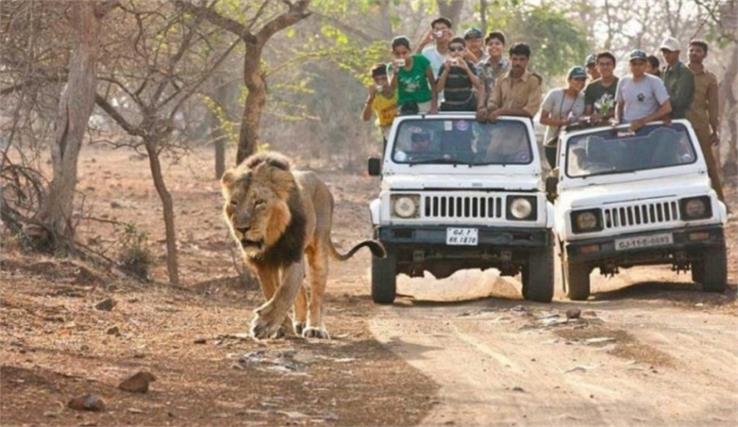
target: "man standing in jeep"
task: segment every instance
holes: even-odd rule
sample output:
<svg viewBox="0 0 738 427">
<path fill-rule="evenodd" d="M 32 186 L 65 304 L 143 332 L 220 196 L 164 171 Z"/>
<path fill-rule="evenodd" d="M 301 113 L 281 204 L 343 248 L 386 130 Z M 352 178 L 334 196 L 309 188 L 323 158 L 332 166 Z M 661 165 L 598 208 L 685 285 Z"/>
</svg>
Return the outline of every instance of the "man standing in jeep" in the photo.
<svg viewBox="0 0 738 427">
<path fill-rule="evenodd" d="M 517 43 L 509 50 L 510 62 L 510 71 L 495 84 L 492 94 L 489 98 L 487 108 L 478 110 L 478 118 L 495 122 L 500 115 L 509 115 L 533 117 L 539 109 L 541 104 L 541 77 L 528 71 L 527 67 L 531 52 L 530 47 L 524 43 Z"/>
<path fill-rule="evenodd" d="M 680 52 L 680 48 L 678 40 L 672 37 L 668 37 L 662 42 L 661 49 L 662 54 L 667 64 L 662 77 L 670 97 L 670 101 L 672 109 L 671 118 L 676 119 L 684 118 L 692 103 L 694 91 L 694 74 L 679 60 Z"/>
<path fill-rule="evenodd" d="M 454 35 L 450 19 L 443 17 L 438 17 L 431 22 L 431 28 L 425 35 L 416 48 L 415 53 L 421 53 L 430 61 L 432 70 L 434 74 L 434 78 L 437 80 L 439 76 L 439 71 L 449 54 L 449 44 Z M 425 47 L 433 41 L 435 42 L 433 46 Z"/>
<path fill-rule="evenodd" d="M 646 73 L 647 54 L 639 49 L 635 49 L 629 54 L 631 75 L 623 78 L 618 84 L 616 92 L 616 123 L 630 123 L 630 131 L 636 131 L 649 122 L 663 119 L 672 111 L 668 93 L 664 84 L 661 79 Z"/>
<path fill-rule="evenodd" d="M 616 89 L 619 81 L 618 77 L 613 74 L 616 63 L 615 56 L 610 52 L 605 51 L 596 55 L 596 66 L 601 77 L 591 82 L 586 86 L 584 94 L 585 111 L 583 115 L 590 116 L 591 123 L 600 123 L 604 121 L 608 121 L 614 116 L 615 110 L 615 103 Z"/>
</svg>

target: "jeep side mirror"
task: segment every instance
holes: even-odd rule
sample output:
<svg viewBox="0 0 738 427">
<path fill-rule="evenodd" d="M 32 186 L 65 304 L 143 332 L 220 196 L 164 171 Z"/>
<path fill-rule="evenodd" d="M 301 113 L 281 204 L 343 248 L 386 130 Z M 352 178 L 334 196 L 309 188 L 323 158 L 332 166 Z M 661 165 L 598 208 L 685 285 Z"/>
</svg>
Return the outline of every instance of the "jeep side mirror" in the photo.
<svg viewBox="0 0 738 427">
<path fill-rule="evenodd" d="M 380 159 L 375 157 L 372 157 L 368 159 L 368 174 L 371 176 L 379 176 L 381 173 L 381 163 Z"/>
</svg>

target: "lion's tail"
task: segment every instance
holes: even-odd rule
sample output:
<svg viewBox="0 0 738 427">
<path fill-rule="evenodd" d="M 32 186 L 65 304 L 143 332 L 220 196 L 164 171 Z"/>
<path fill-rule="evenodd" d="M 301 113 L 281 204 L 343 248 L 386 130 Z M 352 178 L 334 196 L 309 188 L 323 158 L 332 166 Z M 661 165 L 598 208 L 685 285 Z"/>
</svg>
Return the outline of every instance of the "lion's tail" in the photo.
<svg viewBox="0 0 738 427">
<path fill-rule="evenodd" d="M 386 251 L 382 244 L 378 241 L 374 240 L 365 240 L 357 244 L 353 247 L 345 254 L 340 254 L 335 247 L 332 241 L 329 240 L 329 248 L 331 253 L 334 258 L 340 261 L 345 261 L 352 257 L 357 251 L 363 247 L 368 247 L 374 256 L 382 258 L 386 257 Z"/>
</svg>

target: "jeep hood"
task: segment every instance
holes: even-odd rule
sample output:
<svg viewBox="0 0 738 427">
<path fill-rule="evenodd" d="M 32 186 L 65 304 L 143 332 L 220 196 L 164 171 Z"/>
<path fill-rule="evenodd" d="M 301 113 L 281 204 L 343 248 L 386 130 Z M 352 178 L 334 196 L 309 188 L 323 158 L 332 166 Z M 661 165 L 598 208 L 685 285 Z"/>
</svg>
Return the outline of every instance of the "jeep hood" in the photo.
<svg viewBox="0 0 738 427">
<path fill-rule="evenodd" d="M 532 191 L 541 190 L 543 186 L 538 175 L 507 175 L 497 174 L 475 175 L 462 175 L 458 174 L 450 175 L 437 175 L 426 174 L 422 175 L 394 175 L 382 177 L 381 190 L 440 190 L 465 190 L 469 191 L 482 190 Z"/>
<path fill-rule="evenodd" d="M 685 197 L 710 194 L 711 189 L 709 180 L 706 175 L 688 175 L 684 177 L 671 176 L 634 182 L 603 184 L 594 184 L 590 186 L 566 189 L 559 196 L 558 205 L 565 209 L 577 209 L 591 207 L 601 207 L 607 204 L 613 204 L 633 201 L 666 198 Z"/>
</svg>

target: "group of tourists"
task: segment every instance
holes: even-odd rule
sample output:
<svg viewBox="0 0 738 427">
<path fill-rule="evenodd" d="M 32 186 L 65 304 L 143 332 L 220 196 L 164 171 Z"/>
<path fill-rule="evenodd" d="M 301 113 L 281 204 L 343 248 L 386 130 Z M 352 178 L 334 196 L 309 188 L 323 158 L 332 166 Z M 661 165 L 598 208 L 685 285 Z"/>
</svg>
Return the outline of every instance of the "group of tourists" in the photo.
<svg viewBox="0 0 738 427">
<path fill-rule="evenodd" d="M 474 111 L 478 121 L 495 121 L 500 115 L 511 115 L 533 117 L 539 112 L 540 123 L 546 126 L 544 149 L 549 166 L 555 167 L 558 136 L 564 126 L 581 122 L 593 124 L 629 124 L 630 130 L 635 131 L 652 121 L 688 118 L 696 132 L 706 160 L 710 179 L 721 200 L 723 196 L 712 148 L 719 143 L 718 83 L 715 75 L 704 68 L 703 62 L 708 53 L 708 44 L 701 40 L 692 40 L 688 46 L 689 64 L 680 61 L 681 45 L 677 39 L 668 36 L 659 46 L 666 65 L 661 67 L 658 58 L 638 48 L 629 52 L 629 74 L 620 78 L 615 75 L 616 58 L 611 52 L 605 51 L 587 56 L 584 66 L 574 66 L 568 71 L 566 86 L 554 89 L 542 96 L 542 77 L 528 69 L 532 49 L 525 43 L 515 43 L 505 52 L 507 41 L 503 31 L 493 31 L 486 35 L 476 28 L 468 28 L 461 37 L 455 36 L 452 21 L 440 16 L 431 22 L 431 27 L 414 49 L 406 36 L 395 37 L 391 42 L 392 61 L 388 64 L 378 64 L 371 69 L 372 83 L 363 111 L 363 119 L 368 122 L 374 113 L 386 140 L 395 116 L 422 113 L 433 114 L 439 111 Z"/>
</svg>

